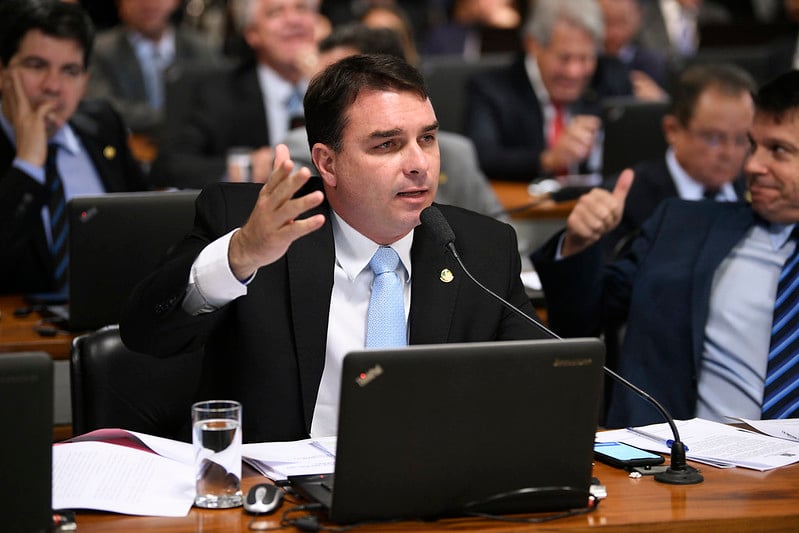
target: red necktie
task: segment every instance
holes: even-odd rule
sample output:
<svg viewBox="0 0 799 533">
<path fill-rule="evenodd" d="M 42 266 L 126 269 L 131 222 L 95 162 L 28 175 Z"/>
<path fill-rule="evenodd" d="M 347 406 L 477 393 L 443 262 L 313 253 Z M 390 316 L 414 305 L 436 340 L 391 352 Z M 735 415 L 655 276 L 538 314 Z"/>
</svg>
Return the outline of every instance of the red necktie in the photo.
<svg viewBox="0 0 799 533">
<path fill-rule="evenodd" d="M 551 125 L 549 138 L 548 139 L 548 146 L 551 147 L 555 145 L 559 139 L 565 128 L 565 124 L 563 107 L 558 104 L 553 104 L 555 111 L 555 115 Z"/>
</svg>

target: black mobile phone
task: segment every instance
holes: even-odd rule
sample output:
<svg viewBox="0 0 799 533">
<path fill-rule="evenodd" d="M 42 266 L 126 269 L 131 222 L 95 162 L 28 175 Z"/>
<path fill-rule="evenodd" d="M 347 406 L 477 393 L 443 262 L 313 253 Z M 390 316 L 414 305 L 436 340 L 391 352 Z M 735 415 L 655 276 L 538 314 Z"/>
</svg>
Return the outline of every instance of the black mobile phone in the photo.
<svg viewBox="0 0 799 533">
<path fill-rule="evenodd" d="M 620 442 L 596 442 L 594 445 L 594 455 L 597 460 L 607 464 L 618 468 L 631 469 L 637 467 L 642 467 L 658 465 L 666 461 L 661 455 L 651 452 Z"/>
</svg>

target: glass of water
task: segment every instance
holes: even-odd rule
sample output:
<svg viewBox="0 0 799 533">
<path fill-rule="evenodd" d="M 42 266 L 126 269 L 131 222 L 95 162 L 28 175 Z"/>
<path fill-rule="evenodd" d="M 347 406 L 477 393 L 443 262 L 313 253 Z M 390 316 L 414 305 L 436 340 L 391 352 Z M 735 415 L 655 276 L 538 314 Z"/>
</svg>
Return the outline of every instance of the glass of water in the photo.
<svg viewBox="0 0 799 533">
<path fill-rule="evenodd" d="M 196 484 L 195 506 L 207 508 L 228 508 L 242 505 L 241 476 L 241 460 L 242 438 L 241 422 L 242 408 L 240 402 L 223 400 L 196 402 L 192 407 L 193 443 Z"/>
</svg>

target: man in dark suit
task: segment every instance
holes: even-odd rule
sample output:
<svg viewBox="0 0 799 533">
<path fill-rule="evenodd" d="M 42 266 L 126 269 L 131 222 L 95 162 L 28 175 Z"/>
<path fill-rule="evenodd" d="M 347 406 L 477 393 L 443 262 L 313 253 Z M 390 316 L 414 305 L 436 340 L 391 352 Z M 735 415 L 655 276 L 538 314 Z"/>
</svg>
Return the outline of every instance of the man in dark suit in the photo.
<svg viewBox="0 0 799 533">
<path fill-rule="evenodd" d="M 602 45 L 603 22 L 597 3 L 578 0 L 538 0 L 525 24 L 525 55 L 507 67 L 477 74 L 467 84 L 466 133 L 475 143 L 482 169 L 490 179 L 525 181 L 547 175 L 594 172 L 598 170 L 599 156 L 598 132 L 600 128 L 598 95 L 586 93 L 597 66 L 597 52 Z M 604 85 L 621 79 L 617 76 L 602 76 Z"/>
<path fill-rule="evenodd" d="M 744 199 L 745 187 L 743 165 L 750 146 L 748 135 L 754 113 L 752 94 L 756 89 L 755 82 L 747 72 L 732 64 L 698 64 L 687 68 L 681 74 L 674 89 L 668 113 L 664 116 L 662 126 L 668 147 L 664 157 L 635 164 L 634 170 L 636 178 L 626 199 L 623 217 L 618 227 L 602 240 L 610 255 L 618 255 L 631 238 L 636 235 L 643 223 L 664 199 L 675 197 L 691 200 L 711 199 L 721 201 L 733 201 Z"/>
<path fill-rule="evenodd" d="M 536 328 L 512 314 L 468 280 L 429 228 L 420 224 L 420 213 L 434 201 L 439 172 L 437 122 L 420 73 L 398 57 L 351 56 L 332 65 L 312 81 L 305 98 L 306 125 L 313 158 L 322 180 L 309 183 L 310 172 L 306 167 L 294 171 L 285 146 L 279 144 L 274 170 L 266 184 L 216 184 L 205 188 L 197 202 L 197 223 L 192 233 L 157 272 L 145 279 L 135 290 L 123 313 L 120 330 L 125 344 L 137 351 L 163 356 L 205 346 L 205 386 L 200 394 L 240 400 L 244 407 L 244 438 L 249 441 L 290 440 L 335 433 L 341 360 L 346 353 L 369 345 L 367 311 L 374 277 L 368 264 L 375 251 L 395 250 L 401 260 L 392 272 L 401 283 L 405 325 L 389 329 L 410 344 L 482 341 L 543 337 Z M 535 314 L 521 284 L 516 235 L 509 225 L 450 205 L 439 207 L 454 231 L 461 256 L 478 279 L 528 313 Z"/>
<path fill-rule="evenodd" d="M 180 5 L 179 0 L 115 0 L 121 24 L 98 34 L 96 42 L 87 96 L 94 98 L 103 98 L 111 100 L 133 132 L 156 136 L 161 125 L 163 109 L 165 79 L 178 77 L 183 69 L 193 64 L 212 65 L 219 61 L 218 54 L 203 37 L 188 28 L 171 25 L 170 18 Z"/>
<path fill-rule="evenodd" d="M 227 179 L 226 154 L 230 148 L 247 148 L 251 150 L 252 180 L 263 183 L 268 176 L 274 155 L 272 146 L 280 141 L 302 115 L 302 97 L 308 82 L 308 64 L 313 62 L 316 50 L 315 36 L 316 3 L 309 0 L 248 0 L 243 3 L 241 24 L 243 36 L 253 53 L 254 58 L 245 60 L 234 69 L 203 76 L 185 93 L 175 96 L 190 100 L 188 115 L 174 119 L 167 117 L 163 142 L 151 172 L 153 184 L 186 188 L 199 188 L 213 182 Z"/>
<path fill-rule="evenodd" d="M 566 230 L 535 253 L 533 259 L 546 292 L 550 324 L 562 335 L 596 334 L 601 326 L 627 321 L 619 372 L 663 404 L 676 419 L 699 417 L 723 421 L 727 415 L 756 419 L 763 417 L 797 417 L 799 375 L 791 379 L 784 409 L 770 413 L 764 398 L 772 379 L 770 364 L 777 343 L 772 343 L 772 332 L 789 337 L 793 329 L 781 331 L 782 314 L 774 315 L 775 301 L 783 266 L 795 265 L 795 228 L 799 218 L 799 71 L 792 71 L 762 87 L 755 100 L 756 112 L 750 134 L 753 143 L 745 167 L 751 203 L 667 200 L 643 226 L 642 233 L 633 243 L 630 253 L 604 268 L 598 240 L 618 223 L 633 175 L 629 170 L 622 174 L 613 192 L 596 189 L 581 198 L 568 219 Z M 662 422 L 659 413 L 639 398 L 618 386 L 614 388 L 606 425 L 614 427 Z M 799 357 L 799 350 L 791 344 L 787 359 Z"/>
<path fill-rule="evenodd" d="M 139 167 L 132 157 L 127 145 L 127 132 L 119 116 L 104 102 L 86 102 L 79 104 L 85 88 L 93 35 L 90 19 L 78 6 L 53 0 L 8 1 L 2 6 L 0 38 L 0 73 L 2 79 L 2 115 L 0 119 L 0 293 L 13 293 L 56 290 L 55 262 L 50 246 L 53 240 L 46 208 L 50 194 L 45 187 L 45 163 L 49 144 L 57 147 L 56 165 L 60 172 L 65 199 L 77 194 L 143 190 L 146 186 Z"/>
</svg>

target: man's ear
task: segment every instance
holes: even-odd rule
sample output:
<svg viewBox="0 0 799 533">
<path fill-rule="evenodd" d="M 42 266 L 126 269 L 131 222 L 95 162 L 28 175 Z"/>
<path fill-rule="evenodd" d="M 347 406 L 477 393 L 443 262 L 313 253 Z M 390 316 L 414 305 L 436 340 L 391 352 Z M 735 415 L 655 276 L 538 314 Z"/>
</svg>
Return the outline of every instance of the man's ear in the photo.
<svg viewBox="0 0 799 533">
<path fill-rule="evenodd" d="M 331 148 L 324 144 L 320 143 L 315 143 L 311 150 L 311 154 L 312 160 L 325 184 L 333 188 L 336 184 L 335 158 L 336 154 Z"/>
<path fill-rule="evenodd" d="M 677 117 L 671 114 L 665 114 L 662 119 L 662 127 L 665 139 L 670 146 L 673 142 L 672 140 L 677 133 L 680 129 L 679 121 Z"/>
</svg>

